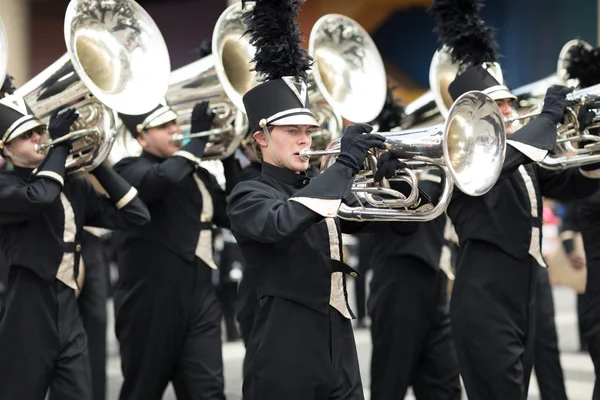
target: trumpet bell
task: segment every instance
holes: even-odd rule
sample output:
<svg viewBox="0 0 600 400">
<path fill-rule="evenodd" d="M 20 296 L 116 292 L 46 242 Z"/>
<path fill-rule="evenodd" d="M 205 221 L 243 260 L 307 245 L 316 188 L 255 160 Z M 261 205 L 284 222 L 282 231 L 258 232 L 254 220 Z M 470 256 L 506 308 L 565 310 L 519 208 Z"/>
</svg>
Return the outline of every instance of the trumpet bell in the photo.
<svg viewBox="0 0 600 400">
<path fill-rule="evenodd" d="M 503 117 L 496 103 L 488 96 L 480 92 L 468 92 L 457 99 L 450 109 L 443 136 L 443 147 L 444 159 L 456 186 L 464 193 L 471 196 L 480 196 L 488 192 L 494 185 L 500 175 L 506 152 L 506 138 Z"/>
<path fill-rule="evenodd" d="M 320 18 L 314 25 L 309 38 L 309 53 L 315 61 L 313 70 L 309 77 L 309 88 L 311 107 L 315 110 L 327 105 L 342 117 L 355 123 L 369 122 L 375 119 L 381 111 L 385 102 L 387 85 L 385 69 L 380 53 L 368 33 L 355 21 L 345 16 L 337 14 L 327 14 Z"/>
<path fill-rule="evenodd" d="M 128 114 L 141 114 L 151 110 L 162 101 L 166 92 L 170 70 L 169 56 L 166 45 L 158 28 L 146 11 L 133 0 L 105 1 L 88 1 L 72 0 L 67 7 L 64 24 L 64 33 L 67 51 L 62 57 L 16 91 L 15 95 L 23 97 L 38 118 L 46 123 L 53 111 L 63 107 L 75 107 L 80 115 L 70 131 L 89 129 L 89 134 L 74 140 L 72 144 L 73 150 L 67 159 L 68 172 L 75 175 L 91 170 L 104 161 L 115 143 L 117 112 Z"/>
<path fill-rule="evenodd" d="M 130 0 L 114 2 L 88 2 L 72 0 L 67 7 L 64 26 L 64 33 L 67 50 L 72 67 L 82 82 L 99 101 L 118 112 L 135 115 L 150 111 L 161 101 L 168 86 L 168 75 L 170 71 L 170 61 L 167 47 L 157 26 L 144 9 L 134 1 Z"/>
</svg>

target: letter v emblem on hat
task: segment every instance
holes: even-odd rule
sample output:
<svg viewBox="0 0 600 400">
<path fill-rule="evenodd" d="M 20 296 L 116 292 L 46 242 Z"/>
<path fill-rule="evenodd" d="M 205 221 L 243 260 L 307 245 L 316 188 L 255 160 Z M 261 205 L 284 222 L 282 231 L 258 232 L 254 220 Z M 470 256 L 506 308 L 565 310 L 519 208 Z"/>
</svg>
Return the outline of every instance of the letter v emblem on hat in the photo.
<svg viewBox="0 0 600 400">
<path fill-rule="evenodd" d="M 294 77 L 283 77 L 281 78 L 298 98 L 303 106 L 306 106 L 307 92 L 307 86 L 305 82 L 299 80 Z"/>
<path fill-rule="evenodd" d="M 2 104 L 13 109 L 21 114 L 25 116 L 29 114 L 24 100 L 22 97 L 17 96 L 13 95 L 10 95 L 0 99 L 0 104 Z"/>
</svg>

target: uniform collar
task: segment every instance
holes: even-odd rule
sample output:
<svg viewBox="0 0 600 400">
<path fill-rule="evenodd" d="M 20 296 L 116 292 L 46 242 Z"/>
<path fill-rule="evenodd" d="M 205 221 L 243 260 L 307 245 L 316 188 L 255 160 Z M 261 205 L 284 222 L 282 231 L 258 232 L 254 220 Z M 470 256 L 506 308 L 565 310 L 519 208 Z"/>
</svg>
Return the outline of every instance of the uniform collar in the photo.
<svg viewBox="0 0 600 400">
<path fill-rule="evenodd" d="M 262 164 L 262 173 L 270 176 L 277 180 L 282 182 L 288 184 L 298 187 L 302 187 L 306 185 L 310 182 L 310 178 L 307 177 L 305 171 L 298 174 L 285 168 L 281 168 L 271 164 L 264 162 Z"/>
<path fill-rule="evenodd" d="M 141 157 L 142 157 L 154 162 L 161 162 L 165 160 L 165 159 L 154 155 L 144 150 L 143 152 L 142 150 Z"/>
<path fill-rule="evenodd" d="M 33 168 L 18 167 L 18 166 L 13 165 L 13 169 L 12 172 L 17 176 L 25 179 L 31 177 L 31 175 L 34 170 Z"/>
</svg>

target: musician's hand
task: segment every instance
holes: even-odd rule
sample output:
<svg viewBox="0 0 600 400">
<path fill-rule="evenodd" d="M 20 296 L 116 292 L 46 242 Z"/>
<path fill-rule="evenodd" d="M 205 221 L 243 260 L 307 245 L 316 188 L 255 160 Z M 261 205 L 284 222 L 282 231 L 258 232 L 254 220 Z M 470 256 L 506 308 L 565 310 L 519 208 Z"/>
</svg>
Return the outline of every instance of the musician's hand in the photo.
<svg viewBox="0 0 600 400">
<path fill-rule="evenodd" d="M 341 145 L 340 154 L 336 160 L 349 167 L 356 173 L 359 171 L 366 156 L 369 149 L 374 147 L 384 149 L 385 137 L 377 134 L 370 134 L 372 127 L 366 124 L 350 125 L 345 129 L 341 139 Z"/>
<path fill-rule="evenodd" d="M 382 154 L 379 158 L 377 165 L 377 170 L 374 177 L 374 182 L 381 182 L 383 178 L 389 179 L 395 176 L 396 170 L 407 167 L 407 164 L 403 162 L 392 156 L 392 155 L 389 151 Z"/>
<path fill-rule="evenodd" d="M 71 108 L 65 111 L 59 115 L 59 109 L 55 110 L 51 115 L 48 127 L 49 134 L 52 140 L 58 139 L 68 134 L 72 125 L 77 119 L 79 116 L 75 109 Z M 71 147 L 71 141 L 69 140 L 59 144 L 60 145 Z"/>
<path fill-rule="evenodd" d="M 561 122 L 562 119 L 569 102 L 567 100 L 565 96 L 574 90 L 574 88 L 558 85 L 552 85 L 547 91 L 544 100 L 544 104 L 540 115 L 544 115 L 547 117 L 553 122 L 557 124 Z"/>
<path fill-rule="evenodd" d="M 214 117 L 214 113 L 210 106 L 208 101 L 204 101 L 196 104 L 193 109 L 191 117 L 191 133 L 196 133 L 209 130 L 211 129 L 212 124 Z M 206 137 L 205 141 L 208 141 L 208 137 Z"/>
</svg>

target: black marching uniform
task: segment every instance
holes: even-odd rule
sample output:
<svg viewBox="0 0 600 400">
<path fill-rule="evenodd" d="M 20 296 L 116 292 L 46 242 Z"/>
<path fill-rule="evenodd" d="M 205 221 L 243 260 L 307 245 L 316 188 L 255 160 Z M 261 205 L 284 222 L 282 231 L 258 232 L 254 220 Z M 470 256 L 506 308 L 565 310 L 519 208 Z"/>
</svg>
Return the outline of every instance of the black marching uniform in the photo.
<svg viewBox="0 0 600 400">
<path fill-rule="evenodd" d="M 142 228 L 125 231 L 118 260 L 119 280 L 114 292 L 116 319 L 116 334 L 119 341 L 124 381 L 120 394 L 120 399 L 161 399 L 167 384 L 172 381 L 178 399 L 225 399 L 222 357 L 221 324 L 222 313 L 212 280 L 212 270 L 216 268 L 213 258 L 212 237 L 213 225 L 228 228 L 230 224 L 225 211 L 226 194 L 207 170 L 198 165 L 208 138 L 194 139 L 166 160 L 143 151 L 142 156 L 123 159 L 114 166 L 115 171 L 138 188 L 141 198 L 149 206 L 152 222 Z M 176 115 L 169 107 L 160 106 L 142 122 L 137 117 L 121 116 L 134 136 L 136 128 L 146 129 L 173 120 Z M 210 128 L 212 117 L 206 117 L 206 102 L 195 107 L 192 117 L 192 132 L 200 132 Z M 236 160 L 232 156 L 223 162 L 228 186 L 235 184 Z M 200 110 L 197 123 L 195 115 L 196 109 Z"/>
<path fill-rule="evenodd" d="M 542 196 L 562 200 L 585 197 L 598 189 L 598 182 L 592 173 L 579 170 L 551 171 L 530 162 L 536 157 L 533 147 L 552 151 L 555 141 L 556 126 L 544 117 L 539 117 L 511 137 L 501 178 L 489 192 L 479 197 L 464 196 L 458 192 L 451 202 L 447 211 L 454 224 L 460 243 L 455 281 L 451 301 L 451 323 L 462 375 L 469 399 L 525 399 L 534 358 L 536 315 L 536 294 L 538 283 L 539 266 L 546 267 L 541 252 Z M 530 152 L 532 158 L 516 149 Z M 532 145 L 524 148 L 519 142 Z"/>
<path fill-rule="evenodd" d="M 142 225 L 149 221 L 148 210 L 137 196 L 135 190 L 105 165 L 98 166 L 93 172 L 113 200 L 97 192 L 89 181 L 65 175 L 65 164 L 69 149 L 67 144 L 52 147 L 41 166 L 34 171 L 27 168 L 15 167 L 13 171 L 0 174 L 0 248 L 9 265 L 8 289 L 5 310 L 0 323 L 0 399 L 44 399 L 48 390 L 52 399 L 92 399 L 90 369 L 86 336 L 78 309 L 75 293 L 81 253 L 81 238 L 84 225 L 114 229 Z"/>
<path fill-rule="evenodd" d="M 596 378 L 592 400 L 600 399 L 600 385 L 598 378 L 600 371 L 600 248 L 598 244 L 600 240 L 600 190 L 588 198 L 578 201 L 575 208 L 577 227 L 581 233 L 583 239 L 587 269 L 587 280 L 585 292 L 581 295 L 580 302 L 581 310 L 580 319 L 582 334 L 585 341 L 595 369 Z"/>
<path fill-rule="evenodd" d="M 384 231 L 373 235 L 370 260 L 373 270 L 368 307 L 372 322 L 371 331 L 373 346 L 371 364 L 371 400 L 390 400 L 404 398 L 407 390 L 410 385 L 417 399 L 446 400 L 461 399 L 461 393 L 457 357 L 451 335 L 447 290 L 447 277 L 440 267 L 442 249 L 445 245 L 444 233 L 447 217 L 443 215 L 431 221 L 418 224 L 418 228 L 413 234 L 403 237 Z M 435 204 L 441 192 L 441 176 L 433 171 L 419 175 L 420 185 L 425 192 L 432 196 Z"/>
</svg>

